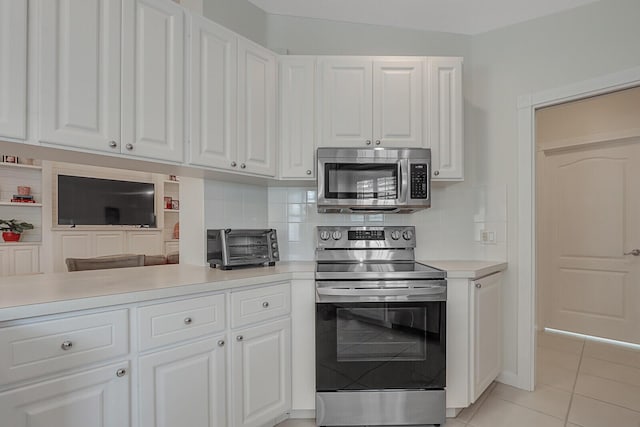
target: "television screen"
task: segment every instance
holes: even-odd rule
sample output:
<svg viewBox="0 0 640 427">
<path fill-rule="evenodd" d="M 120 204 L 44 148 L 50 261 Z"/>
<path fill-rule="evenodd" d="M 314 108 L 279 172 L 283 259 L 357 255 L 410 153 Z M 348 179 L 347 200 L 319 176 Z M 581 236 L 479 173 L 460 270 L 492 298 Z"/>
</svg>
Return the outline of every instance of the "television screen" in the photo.
<svg viewBox="0 0 640 427">
<path fill-rule="evenodd" d="M 155 205 L 155 187 L 153 183 L 135 182 L 62 175 L 58 175 L 58 225 L 142 225 L 152 227 L 156 226 Z"/>
</svg>

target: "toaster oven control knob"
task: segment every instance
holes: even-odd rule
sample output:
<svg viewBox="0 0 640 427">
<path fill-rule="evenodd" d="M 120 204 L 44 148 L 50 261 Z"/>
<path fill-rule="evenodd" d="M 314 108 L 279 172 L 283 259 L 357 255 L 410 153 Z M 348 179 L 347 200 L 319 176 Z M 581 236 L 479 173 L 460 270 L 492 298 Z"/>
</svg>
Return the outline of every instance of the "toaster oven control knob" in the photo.
<svg viewBox="0 0 640 427">
<path fill-rule="evenodd" d="M 328 240 L 331 236 L 330 232 L 325 230 L 322 230 L 320 234 L 320 239 L 324 241 Z"/>
<path fill-rule="evenodd" d="M 274 232 L 272 232 L 270 236 L 271 240 L 274 240 L 275 242 L 276 238 L 276 233 Z"/>
<path fill-rule="evenodd" d="M 271 246 L 272 246 L 273 249 L 276 249 L 278 245 L 277 244 L 276 242 L 272 242 Z"/>
<path fill-rule="evenodd" d="M 391 234 L 391 238 L 394 240 L 398 240 L 399 239 L 401 235 L 399 231 L 398 230 L 394 230 Z"/>
<path fill-rule="evenodd" d="M 277 258 L 279 257 L 279 253 L 278 251 L 274 251 L 273 253 L 273 257 Z"/>
<path fill-rule="evenodd" d="M 405 230 L 403 233 L 403 238 L 406 240 L 411 240 L 413 238 L 413 234 L 411 230 Z"/>
<path fill-rule="evenodd" d="M 333 232 L 332 236 L 334 240 L 340 240 L 342 237 L 342 232 L 341 232 L 337 230 Z"/>
</svg>

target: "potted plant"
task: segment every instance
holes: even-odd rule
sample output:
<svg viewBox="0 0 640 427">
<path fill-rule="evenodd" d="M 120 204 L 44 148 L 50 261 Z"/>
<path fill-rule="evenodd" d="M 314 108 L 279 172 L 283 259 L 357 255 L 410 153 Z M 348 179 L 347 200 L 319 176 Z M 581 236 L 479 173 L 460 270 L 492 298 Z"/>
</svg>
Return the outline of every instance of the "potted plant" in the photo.
<svg viewBox="0 0 640 427">
<path fill-rule="evenodd" d="M 0 219 L 0 230 L 2 230 L 2 237 L 5 242 L 16 242 L 20 240 L 21 235 L 25 230 L 29 230 L 35 228 L 32 224 L 22 221 L 21 223 L 19 220 L 13 219 L 8 220 Z"/>
</svg>

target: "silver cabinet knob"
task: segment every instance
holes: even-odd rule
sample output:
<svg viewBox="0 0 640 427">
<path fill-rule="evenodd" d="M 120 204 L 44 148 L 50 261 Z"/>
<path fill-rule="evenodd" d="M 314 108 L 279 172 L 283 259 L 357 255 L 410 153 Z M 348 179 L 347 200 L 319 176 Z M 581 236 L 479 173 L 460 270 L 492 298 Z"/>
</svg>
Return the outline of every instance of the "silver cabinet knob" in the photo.
<svg viewBox="0 0 640 427">
<path fill-rule="evenodd" d="M 482 287 L 482 284 L 478 282 L 478 283 L 475 284 L 475 287 L 479 289 Z"/>
<path fill-rule="evenodd" d="M 434 176 L 439 176 L 440 172 L 437 170 L 436 170 L 433 172 Z"/>
<path fill-rule="evenodd" d="M 217 344 L 219 347 L 223 347 L 225 345 L 225 341 L 223 340 L 219 340 L 217 343 Z"/>
<path fill-rule="evenodd" d="M 116 148 L 118 144 L 117 143 L 116 141 L 112 140 L 113 141 L 109 141 L 109 147 L 114 148 Z"/>
<path fill-rule="evenodd" d="M 269 306 L 269 302 L 266 301 L 262 303 L 262 307 L 264 308 L 268 308 Z"/>
<path fill-rule="evenodd" d="M 640 249 L 634 249 L 629 252 L 625 253 L 623 254 L 626 255 L 640 256 Z"/>
<path fill-rule="evenodd" d="M 372 141 L 370 140 L 366 140 L 366 145 L 371 145 L 372 143 Z"/>
<path fill-rule="evenodd" d="M 243 163 L 239 166 L 243 169 L 247 168 L 246 167 L 246 164 L 244 163 Z"/>
<path fill-rule="evenodd" d="M 243 341 L 244 337 L 242 335 L 238 335 L 236 338 L 237 341 Z"/>
<path fill-rule="evenodd" d="M 133 150 L 134 146 L 133 148 L 133 144 L 129 143 L 125 145 L 126 149 L 130 151 Z"/>
<path fill-rule="evenodd" d="M 307 170 L 306 173 L 307 175 L 311 175 L 312 173 L 312 171 L 311 170 Z"/>
<path fill-rule="evenodd" d="M 67 351 L 65 350 L 70 350 L 73 346 L 73 345 L 72 341 L 66 340 L 68 341 L 64 341 L 61 345 L 61 349 Z"/>
<path fill-rule="evenodd" d="M 375 143 L 376 145 L 380 145 L 381 143 L 381 141 L 380 140 L 376 140 Z"/>
<path fill-rule="evenodd" d="M 116 370 L 116 376 L 118 377 L 122 377 L 126 375 L 127 370 L 123 368 Z"/>
<path fill-rule="evenodd" d="M 190 325 L 193 321 L 194 320 L 190 317 L 186 317 L 184 320 L 184 322 L 186 325 Z"/>
<path fill-rule="evenodd" d="M 236 167 L 237 165 L 238 164 L 234 161 L 232 161 L 231 164 L 232 167 Z"/>
</svg>

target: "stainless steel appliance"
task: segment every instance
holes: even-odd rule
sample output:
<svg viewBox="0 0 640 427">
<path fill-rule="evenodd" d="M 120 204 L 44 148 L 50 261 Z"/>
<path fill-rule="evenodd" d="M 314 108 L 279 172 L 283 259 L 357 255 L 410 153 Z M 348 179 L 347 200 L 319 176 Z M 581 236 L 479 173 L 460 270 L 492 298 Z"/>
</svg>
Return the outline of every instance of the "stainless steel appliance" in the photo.
<svg viewBox="0 0 640 427">
<path fill-rule="evenodd" d="M 207 231 L 207 261 L 211 267 L 217 266 L 225 270 L 236 267 L 262 265 L 266 264 L 273 266 L 279 259 L 279 252 L 276 229 L 216 229 Z"/>
<path fill-rule="evenodd" d="M 415 227 L 339 227 L 323 226 L 317 228 L 316 273 L 316 421 L 318 426 L 379 425 L 417 425 L 445 423 L 446 314 L 446 272 L 414 261 Z"/>
<path fill-rule="evenodd" d="M 430 179 L 431 169 L 431 154 L 429 149 L 415 148 L 396 149 L 392 148 L 317 148 L 318 172 L 318 198 L 317 202 L 318 212 L 410 213 L 430 207 L 431 203 Z"/>
</svg>

